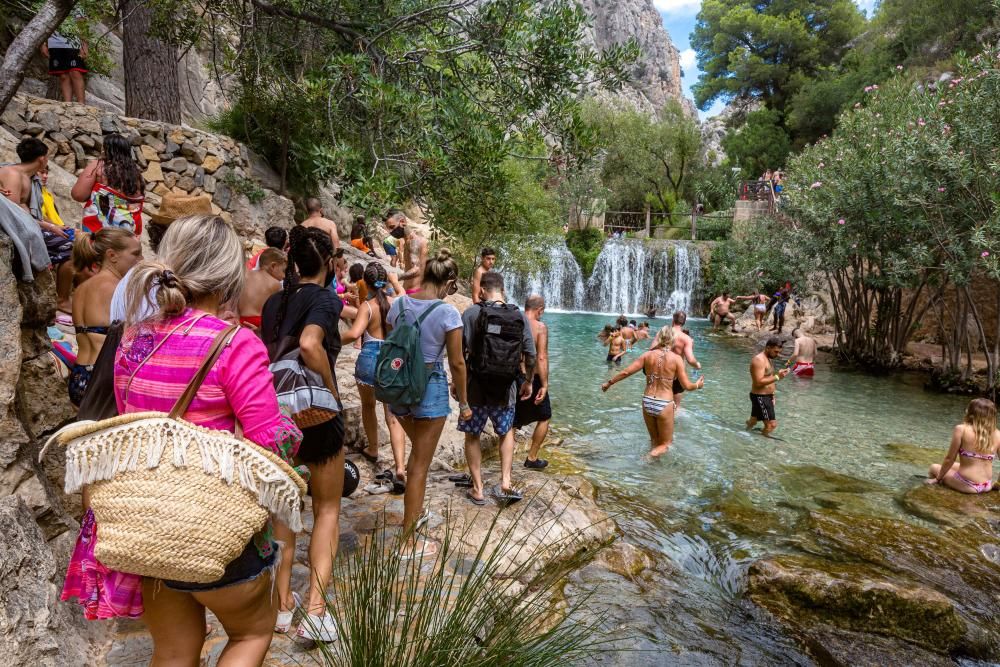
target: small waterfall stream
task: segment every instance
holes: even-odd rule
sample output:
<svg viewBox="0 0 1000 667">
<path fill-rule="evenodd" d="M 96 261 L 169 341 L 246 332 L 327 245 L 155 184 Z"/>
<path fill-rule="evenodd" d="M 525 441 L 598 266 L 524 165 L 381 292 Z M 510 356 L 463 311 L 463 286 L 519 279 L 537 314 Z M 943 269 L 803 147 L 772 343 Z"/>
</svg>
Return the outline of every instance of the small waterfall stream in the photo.
<svg viewBox="0 0 1000 667">
<path fill-rule="evenodd" d="M 555 310 L 639 314 L 652 305 L 660 315 L 678 310 L 691 311 L 700 285 L 700 256 L 695 246 L 685 242 L 646 242 L 634 240 L 611 240 L 605 244 L 595 264 L 593 274 L 585 282 L 573 256 L 563 244 L 556 244 L 550 250 L 550 264 L 545 270 L 517 276 L 508 284 L 508 291 L 515 302 L 522 303 L 529 294 L 538 293 L 545 297 L 548 308 Z"/>
</svg>

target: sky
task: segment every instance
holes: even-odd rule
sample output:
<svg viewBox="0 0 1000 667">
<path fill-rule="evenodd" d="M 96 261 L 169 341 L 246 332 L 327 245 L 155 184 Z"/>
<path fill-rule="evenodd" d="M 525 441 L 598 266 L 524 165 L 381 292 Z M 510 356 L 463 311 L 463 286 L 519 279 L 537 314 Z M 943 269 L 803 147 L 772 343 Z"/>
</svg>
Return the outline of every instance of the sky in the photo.
<svg viewBox="0 0 1000 667">
<path fill-rule="evenodd" d="M 695 52 L 690 46 L 690 35 L 694 28 L 697 14 L 701 5 L 701 0 L 653 0 L 661 15 L 665 26 L 674 44 L 680 51 L 681 67 L 684 75 L 682 81 L 686 96 L 692 99 L 691 86 L 696 82 L 699 75 Z M 717 115 L 725 105 L 717 101 L 710 109 L 698 112 L 702 119 Z M 860 8 L 870 16 L 876 0 L 855 0 Z"/>
</svg>

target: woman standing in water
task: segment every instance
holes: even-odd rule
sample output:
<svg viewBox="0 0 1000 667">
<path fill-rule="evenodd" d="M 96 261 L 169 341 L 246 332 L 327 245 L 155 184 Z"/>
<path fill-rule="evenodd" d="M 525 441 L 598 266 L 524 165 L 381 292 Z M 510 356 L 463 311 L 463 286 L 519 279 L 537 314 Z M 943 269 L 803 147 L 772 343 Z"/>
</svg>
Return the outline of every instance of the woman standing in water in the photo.
<svg viewBox="0 0 1000 667">
<path fill-rule="evenodd" d="M 975 494 L 989 492 L 993 487 L 992 474 L 994 460 L 1000 447 L 1000 433 L 997 429 L 997 412 L 995 404 L 987 399 L 981 398 L 970 401 L 963 423 L 954 426 L 951 444 L 942 464 L 930 466 L 928 484 L 940 483 L 954 490 L 964 493 Z"/>
<path fill-rule="evenodd" d="M 704 384 L 704 377 L 699 378 L 696 383 L 692 383 L 687 376 L 683 358 L 672 351 L 674 332 L 669 325 L 659 331 L 650 350 L 642 354 L 630 365 L 615 375 L 600 387 L 604 393 L 613 385 L 642 370 L 646 376 L 646 387 L 642 400 L 642 413 L 651 441 L 651 457 L 659 457 L 668 451 L 673 439 L 675 407 L 672 387 L 675 379 L 688 391 L 702 388 Z"/>
</svg>

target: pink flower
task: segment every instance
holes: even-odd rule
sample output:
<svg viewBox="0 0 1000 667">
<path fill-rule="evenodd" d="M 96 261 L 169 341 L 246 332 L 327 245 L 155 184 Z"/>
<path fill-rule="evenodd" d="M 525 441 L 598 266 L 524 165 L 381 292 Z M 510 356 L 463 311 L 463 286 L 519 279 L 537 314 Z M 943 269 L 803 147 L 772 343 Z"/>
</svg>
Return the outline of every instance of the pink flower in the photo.
<svg viewBox="0 0 1000 667">
<path fill-rule="evenodd" d="M 937 188 L 938 193 L 939 192 L 942 193 L 946 191 L 946 188 L 942 187 Z"/>
<path fill-rule="evenodd" d="M 918 118 L 917 124 L 921 127 L 924 127 L 926 124 L 923 118 Z"/>
<path fill-rule="evenodd" d="M 824 162 L 820 162 L 817 167 L 821 169 L 825 167 L 825 163 Z"/>
<path fill-rule="evenodd" d="M 816 189 L 822 186 L 822 182 L 817 181 L 817 182 L 812 183 L 810 187 L 812 189 Z"/>
<path fill-rule="evenodd" d="M 877 91 L 879 88 L 879 86 L 877 84 L 872 86 L 872 89 Z"/>
<path fill-rule="evenodd" d="M 846 223 L 845 219 L 842 218 L 837 221 L 837 224 L 841 225 L 845 225 Z"/>
<path fill-rule="evenodd" d="M 870 86 L 865 86 L 863 90 L 866 93 L 872 92 L 875 88 L 874 87 L 869 85 Z"/>
<path fill-rule="evenodd" d="M 982 258 L 986 258 L 989 257 L 990 253 L 987 251 L 983 251 L 981 255 Z"/>
<path fill-rule="evenodd" d="M 896 68 L 897 71 L 901 71 L 903 70 L 903 66 L 901 65 L 897 65 Z"/>
</svg>

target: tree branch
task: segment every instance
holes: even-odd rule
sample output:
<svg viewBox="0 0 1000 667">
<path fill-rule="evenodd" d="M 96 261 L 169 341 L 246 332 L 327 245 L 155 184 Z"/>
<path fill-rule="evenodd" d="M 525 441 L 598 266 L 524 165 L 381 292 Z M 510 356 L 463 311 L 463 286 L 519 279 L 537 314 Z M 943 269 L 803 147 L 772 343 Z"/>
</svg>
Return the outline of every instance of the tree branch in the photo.
<svg viewBox="0 0 1000 667">
<path fill-rule="evenodd" d="M 76 0 L 46 0 L 35 15 L 18 34 L 8 48 L 0 65 L 0 112 L 4 111 L 23 81 L 25 73 L 31 59 L 38 51 L 43 42 L 54 32 L 65 19 L 76 4 Z"/>
</svg>

